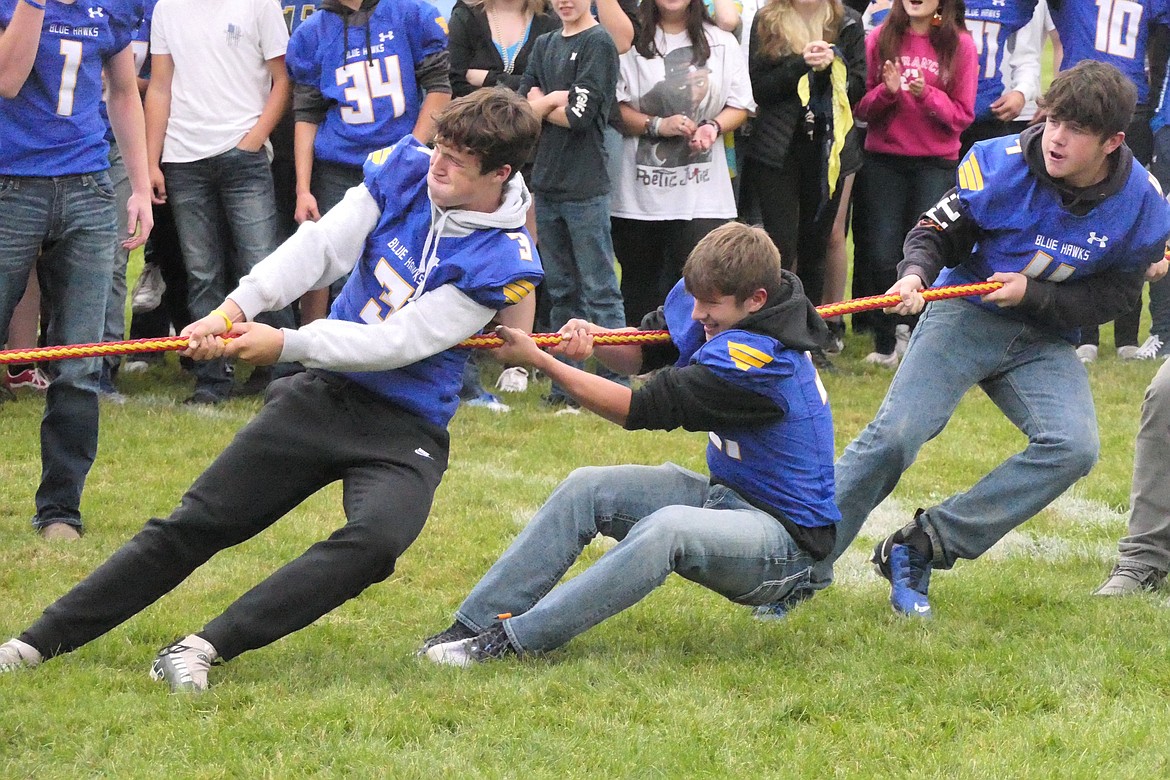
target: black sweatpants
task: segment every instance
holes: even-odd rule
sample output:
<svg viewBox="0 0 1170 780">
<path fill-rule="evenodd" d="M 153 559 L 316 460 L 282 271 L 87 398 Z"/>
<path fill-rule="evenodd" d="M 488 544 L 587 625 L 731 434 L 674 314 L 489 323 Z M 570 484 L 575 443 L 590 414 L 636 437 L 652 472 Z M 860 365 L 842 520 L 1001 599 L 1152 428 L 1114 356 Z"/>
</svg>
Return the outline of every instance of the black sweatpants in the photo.
<svg viewBox="0 0 1170 780">
<path fill-rule="evenodd" d="M 264 406 L 184 495 L 180 505 L 167 520 L 155 518 L 101 566 L 50 607 L 21 637 L 48 658 L 78 648 L 134 615 L 171 590 L 217 552 L 255 536 L 324 486 L 341 479 L 346 524 L 251 589 L 199 631 L 225 660 L 270 643 L 305 626 L 392 573 L 396 560 L 420 533 L 448 461 L 448 433 L 338 375 L 312 370 L 272 383 Z"/>
</svg>

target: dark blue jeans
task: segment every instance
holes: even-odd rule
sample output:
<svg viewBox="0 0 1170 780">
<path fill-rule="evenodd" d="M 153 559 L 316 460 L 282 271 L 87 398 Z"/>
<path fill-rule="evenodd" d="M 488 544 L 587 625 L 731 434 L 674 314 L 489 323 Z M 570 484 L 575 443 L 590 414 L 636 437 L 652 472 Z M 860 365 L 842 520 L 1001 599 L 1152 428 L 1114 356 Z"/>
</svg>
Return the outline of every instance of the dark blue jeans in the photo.
<svg viewBox="0 0 1170 780">
<path fill-rule="evenodd" d="M 101 341 L 117 242 L 114 191 L 106 171 L 92 174 L 52 178 L 30 177 L 0 177 L 0 314 L 0 344 L 5 343 L 12 314 L 25 289 L 32 265 L 36 263 L 48 314 L 48 344 L 92 343 Z M 49 389 L 41 429 L 42 480 L 36 494 L 35 528 L 62 521 L 81 529 L 80 500 L 85 481 L 97 453 L 99 419 L 98 396 L 100 357 L 60 361 Z"/>
<path fill-rule="evenodd" d="M 187 270 L 189 309 L 193 319 L 202 318 L 220 305 L 236 281 L 277 247 L 279 223 L 276 212 L 272 176 L 266 152 L 262 150 L 255 153 L 232 149 L 214 157 L 192 162 L 163 164 L 169 203 L 172 209 Z M 232 380 L 222 359 L 195 364 L 196 389 L 225 398 Z M 261 315 L 259 320 L 275 327 L 294 327 L 291 309 Z M 221 230 L 221 219 L 226 220 L 227 232 Z"/>
<path fill-rule="evenodd" d="M 865 156 L 866 184 L 864 191 L 869 232 L 869 256 L 871 263 L 871 280 L 875 294 L 884 293 L 898 278 L 897 267 L 902 258 L 902 247 L 906 236 L 923 212 L 933 206 L 939 198 L 955 185 L 955 163 L 934 158 L 916 158 L 866 152 Z M 872 320 L 876 352 L 890 354 L 894 352 L 897 317 L 875 312 Z"/>
</svg>

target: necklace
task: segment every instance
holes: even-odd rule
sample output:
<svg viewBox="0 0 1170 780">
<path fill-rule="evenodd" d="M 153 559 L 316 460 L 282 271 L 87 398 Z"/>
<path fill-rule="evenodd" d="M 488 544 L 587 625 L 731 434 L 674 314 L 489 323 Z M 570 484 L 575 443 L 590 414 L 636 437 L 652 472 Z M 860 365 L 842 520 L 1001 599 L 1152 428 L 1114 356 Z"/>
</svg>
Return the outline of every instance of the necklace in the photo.
<svg viewBox="0 0 1170 780">
<path fill-rule="evenodd" d="M 505 46 L 503 37 L 497 16 L 493 10 L 485 9 L 485 13 L 494 42 L 501 55 L 505 73 L 512 74 L 519 51 L 523 42 L 523 38 L 510 46 Z"/>
</svg>

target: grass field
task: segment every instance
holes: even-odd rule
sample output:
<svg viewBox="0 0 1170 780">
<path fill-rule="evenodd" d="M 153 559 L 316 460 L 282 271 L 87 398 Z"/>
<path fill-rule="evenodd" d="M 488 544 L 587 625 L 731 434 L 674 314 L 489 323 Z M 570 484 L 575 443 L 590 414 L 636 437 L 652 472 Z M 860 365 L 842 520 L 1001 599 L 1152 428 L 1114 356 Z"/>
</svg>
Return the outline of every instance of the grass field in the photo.
<svg viewBox="0 0 1170 780">
<path fill-rule="evenodd" d="M 339 489 L 328 489 L 258 538 L 219 556 L 168 597 L 105 637 L 35 671 L 0 676 L 0 768 L 11 777 L 563 777 L 1149 777 L 1170 774 L 1164 739 L 1170 716 L 1165 595 L 1106 602 L 1088 596 L 1110 566 L 1124 525 L 1139 400 L 1156 364 L 1120 364 L 1106 343 L 1092 371 L 1103 443 L 1101 463 L 1073 491 L 982 558 L 935 575 L 931 592 L 937 618 L 927 625 L 895 618 L 886 603 L 887 590 L 864 563 L 868 547 L 921 506 L 969 485 L 1023 440 L 980 394 L 971 394 L 946 432 L 929 445 L 889 502 L 878 510 L 839 569 L 837 584 L 780 623 L 759 624 L 743 609 L 676 577 L 641 604 L 544 657 L 459 670 L 432 667 L 412 656 L 421 638 L 447 625 L 454 607 L 561 478 L 578 465 L 671 460 L 702 471 L 704 435 L 681 433 L 625 433 L 590 415 L 561 418 L 539 409 L 539 386 L 509 399 L 512 414 L 463 409 L 454 420 L 452 463 L 425 531 L 391 578 L 302 632 L 212 671 L 213 688 L 202 697 L 173 696 L 146 675 L 156 648 L 197 628 L 254 583 L 342 522 Z M 46 544 L 27 527 L 39 468 L 37 438 L 41 401 L 27 397 L 0 407 L 0 632 L 16 633 L 155 514 L 166 515 L 189 483 L 258 407 L 240 400 L 209 410 L 177 406 L 190 385 L 172 365 L 123 380 L 128 403 L 103 407 L 102 451 L 88 483 L 84 506 L 89 532 L 79 544 Z M 890 376 L 860 365 L 867 344 L 853 339 L 836 373 L 824 377 L 834 403 L 839 451 L 872 416 Z M 583 563 L 601 554 L 595 543 Z"/>
</svg>

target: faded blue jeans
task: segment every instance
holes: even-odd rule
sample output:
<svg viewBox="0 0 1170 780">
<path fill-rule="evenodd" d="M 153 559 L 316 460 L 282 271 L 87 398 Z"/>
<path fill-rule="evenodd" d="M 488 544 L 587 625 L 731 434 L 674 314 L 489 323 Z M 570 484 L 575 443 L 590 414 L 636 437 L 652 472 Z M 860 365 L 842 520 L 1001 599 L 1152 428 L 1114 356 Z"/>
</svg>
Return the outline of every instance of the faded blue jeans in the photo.
<svg viewBox="0 0 1170 780">
<path fill-rule="evenodd" d="M 851 442 L 835 464 L 837 502 L 842 515 L 833 554 L 815 568 L 815 587 L 825 587 L 831 579 L 831 564 L 849 547 L 872 510 L 891 493 L 924 444 L 942 431 L 965 393 L 977 384 L 1015 426 L 1028 437 L 1026 449 L 1004 461 L 967 491 L 959 493 L 926 510 L 918 521 L 934 543 L 934 568 L 950 568 L 959 559 L 976 559 L 1012 530 L 1039 512 L 1092 469 L 1098 454 L 1099 442 L 1093 399 L 1085 369 L 1068 342 L 960 299 L 930 303 L 914 331 L 908 350 L 873 421 Z"/>
<path fill-rule="evenodd" d="M 277 247 L 279 229 L 271 171 L 266 151 L 247 152 L 237 148 L 212 157 L 192 162 L 163 164 L 168 200 L 171 205 L 187 270 L 189 310 L 193 319 L 202 318 L 219 306 L 235 283 Z M 221 359 L 195 363 L 196 388 L 224 398 L 232 383 L 225 362 Z M 294 327 L 291 309 L 285 309 L 257 318 L 275 327 Z M 221 219 L 226 219 L 227 231 L 222 230 Z"/>
<path fill-rule="evenodd" d="M 33 177 L 0 177 L 0 318 L 0 344 L 5 344 L 12 313 L 23 293 L 33 264 L 37 264 L 40 283 L 45 294 L 42 304 L 48 308 L 48 344 L 92 343 L 101 341 L 117 241 L 114 191 L 106 171 L 83 175 L 51 178 Z M 56 374 L 48 391 L 41 429 L 42 477 L 36 496 L 35 528 L 62 522 L 81 528 L 80 500 L 84 484 L 97 453 L 99 421 L 98 386 L 100 358 L 64 360 L 55 364 Z"/>
<path fill-rule="evenodd" d="M 606 328 L 619 328 L 625 326 L 625 309 L 615 269 L 615 258 L 610 229 L 609 210 L 610 198 L 609 194 L 579 201 L 551 201 L 536 192 L 537 223 L 541 259 L 545 272 L 544 283 L 550 302 L 549 318 L 553 331 L 557 330 L 572 318 L 581 318 Z M 625 384 L 629 382 L 601 366 L 598 374 Z M 550 394 L 555 397 L 565 395 L 555 384 Z M 580 367 L 579 363 L 563 361 Z"/>
<path fill-rule="evenodd" d="M 532 653 L 555 649 L 582 632 L 638 602 L 665 581 L 673 571 L 738 603 L 755 606 L 783 600 L 790 592 L 807 584 L 812 561 L 775 518 L 754 507 L 726 486 L 710 484 L 708 478 L 669 463 L 658 467 L 640 466 L 590 467 L 575 470 L 556 490 L 523 531 L 469 594 L 455 615 L 457 620 L 478 632 L 496 623 L 499 614 L 512 613 L 502 624 L 519 652 Z M 554 589 L 585 547 L 599 533 L 619 541 L 589 568 Z"/>
</svg>

